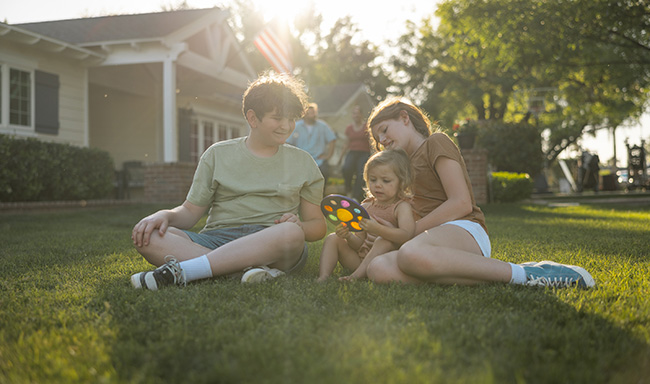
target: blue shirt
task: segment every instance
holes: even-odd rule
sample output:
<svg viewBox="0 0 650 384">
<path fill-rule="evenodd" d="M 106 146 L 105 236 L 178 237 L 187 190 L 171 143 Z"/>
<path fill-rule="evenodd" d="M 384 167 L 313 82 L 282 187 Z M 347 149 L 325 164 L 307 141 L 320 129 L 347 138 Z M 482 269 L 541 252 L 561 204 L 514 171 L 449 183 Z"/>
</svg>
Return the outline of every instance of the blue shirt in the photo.
<svg viewBox="0 0 650 384">
<path fill-rule="evenodd" d="M 287 139 L 287 143 L 295 146 L 308 152 L 314 159 L 319 167 L 323 164 L 324 159 L 320 159 L 318 158 L 326 152 L 328 144 L 333 141 L 336 140 L 337 136 L 325 122 L 321 120 L 317 120 L 311 127 L 311 133 L 308 129 L 307 125 L 304 120 L 299 120 L 296 124 L 295 128 L 291 136 Z"/>
</svg>

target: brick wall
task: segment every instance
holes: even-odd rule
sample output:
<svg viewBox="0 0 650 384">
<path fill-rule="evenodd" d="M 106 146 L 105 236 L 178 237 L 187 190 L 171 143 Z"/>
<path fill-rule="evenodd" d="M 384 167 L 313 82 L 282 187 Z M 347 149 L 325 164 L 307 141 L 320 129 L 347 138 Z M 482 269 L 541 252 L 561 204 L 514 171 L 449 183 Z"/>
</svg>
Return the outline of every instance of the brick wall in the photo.
<svg viewBox="0 0 650 384">
<path fill-rule="evenodd" d="M 191 185 L 196 166 L 194 163 L 157 163 L 145 165 L 144 176 L 144 197 L 145 201 L 155 203 L 168 203 L 180 205 L 185 199 Z"/>
<path fill-rule="evenodd" d="M 475 199 L 478 205 L 484 204 L 488 202 L 488 155 L 487 150 L 483 149 L 474 148 L 472 149 L 462 149 L 461 153 L 464 159 L 469 175 Z"/>
</svg>

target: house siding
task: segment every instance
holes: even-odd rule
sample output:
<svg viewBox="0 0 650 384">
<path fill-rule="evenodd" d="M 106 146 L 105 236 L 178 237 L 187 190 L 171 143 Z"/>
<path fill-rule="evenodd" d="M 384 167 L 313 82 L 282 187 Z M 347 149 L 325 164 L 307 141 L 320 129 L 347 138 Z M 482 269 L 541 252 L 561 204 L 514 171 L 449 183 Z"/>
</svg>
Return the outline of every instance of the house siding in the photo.
<svg viewBox="0 0 650 384">
<path fill-rule="evenodd" d="M 148 163 L 163 162 L 161 130 L 161 109 L 157 98 L 140 96 L 91 84 L 89 91 L 90 95 L 90 122 L 92 129 L 90 133 L 90 146 L 104 150 L 110 153 L 115 165 L 116 169 L 120 169 L 125 161 L 140 161 Z"/>
<path fill-rule="evenodd" d="M 45 52 L 9 42 L 0 40 L 0 62 L 24 70 L 32 71 L 32 82 L 34 78 L 33 70 L 38 70 L 59 76 L 59 119 L 60 127 L 57 135 L 35 133 L 34 126 L 34 114 L 31 119 L 32 127 L 23 129 L 4 125 L 0 126 L 0 133 L 26 137 L 35 137 L 43 141 L 71 144 L 78 146 L 85 146 L 87 142 L 86 135 L 85 107 L 86 103 L 85 85 L 87 69 L 77 61 L 64 58 L 58 54 Z M 32 93 L 32 104 L 35 98 Z"/>
</svg>

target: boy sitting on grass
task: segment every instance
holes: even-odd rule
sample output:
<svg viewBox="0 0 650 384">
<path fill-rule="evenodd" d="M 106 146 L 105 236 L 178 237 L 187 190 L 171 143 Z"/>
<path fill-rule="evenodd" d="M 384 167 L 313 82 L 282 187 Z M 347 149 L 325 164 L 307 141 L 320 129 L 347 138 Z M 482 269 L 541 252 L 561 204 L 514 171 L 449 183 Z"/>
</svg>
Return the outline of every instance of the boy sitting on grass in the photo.
<svg viewBox="0 0 650 384">
<path fill-rule="evenodd" d="M 242 277 L 242 282 L 261 281 L 300 270 L 306 262 L 307 248 L 305 241 L 316 241 L 324 237 L 327 228 L 319 205 L 323 196 L 324 180 L 316 164 L 309 153 L 284 143 L 295 128 L 295 120 L 303 116 L 307 104 L 302 82 L 285 75 L 264 75 L 251 84 L 244 94 L 242 111 L 250 127 L 249 136 L 216 143 L 206 150 L 199 161 L 190 190 L 184 203 L 170 210 L 162 210 L 144 218 L 133 227 L 132 240 L 137 250 L 149 262 L 158 268 L 152 271 L 136 273 L 130 278 L 134 287 L 155 290 L 168 285 L 184 285 L 190 281 L 233 274 L 249 269 Z M 209 214 L 205 227 L 198 233 L 189 231 L 209 208 Z"/>
</svg>

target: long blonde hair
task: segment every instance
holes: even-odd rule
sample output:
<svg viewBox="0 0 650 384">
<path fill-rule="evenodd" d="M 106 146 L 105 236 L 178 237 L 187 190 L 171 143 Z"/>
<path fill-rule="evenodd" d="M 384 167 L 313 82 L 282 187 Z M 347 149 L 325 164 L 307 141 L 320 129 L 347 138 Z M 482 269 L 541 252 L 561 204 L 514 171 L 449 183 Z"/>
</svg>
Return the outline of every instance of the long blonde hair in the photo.
<svg viewBox="0 0 650 384">
<path fill-rule="evenodd" d="M 367 197 L 373 197 L 368 186 L 368 174 L 371 169 L 381 165 L 389 165 L 397 177 L 399 182 L 398 191 L 398 197 L 401 199 L 409 199 L 412 195 L 411 190 L 414 178 L 410 160 L 405 151 L 401 149 L 379 151 L 369 158 L 364 167 L 364 171 L 363 176 L 366 184 L 365 191 Z"/>
</svg>

